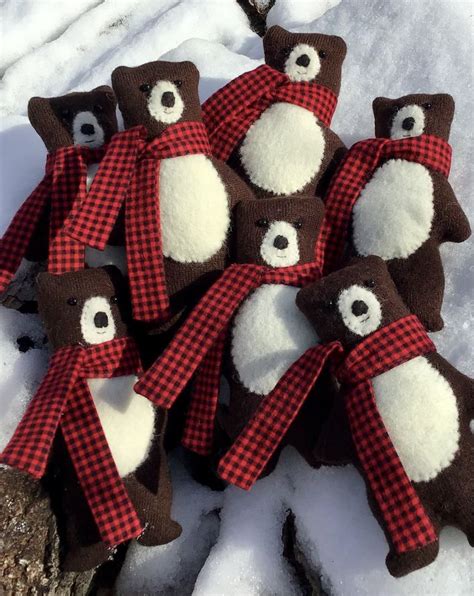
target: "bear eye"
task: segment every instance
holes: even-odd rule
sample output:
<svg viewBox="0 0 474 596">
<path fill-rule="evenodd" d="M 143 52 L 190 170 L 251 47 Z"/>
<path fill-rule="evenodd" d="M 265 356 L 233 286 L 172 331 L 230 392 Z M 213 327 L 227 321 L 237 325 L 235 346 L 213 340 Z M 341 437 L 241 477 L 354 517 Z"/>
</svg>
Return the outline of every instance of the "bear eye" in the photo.
<svg viewBox="0 0 474 596">
<path fill-rule="evenodd" d="M 269 226 L 269 222 L 267 218 L 261 218 L 255 222 L 255 224 L 257 227 L 266 228 Z"/>
<path fill-rule="evenodd" d="M 301 220 L 296 220 L 293 224 L 294 228 L 298 230 L 302 228 L 303 224 L 303 221 Z"/>
<path fill-rule="evenodd" d="M 110 299 L 110 303 L 113 304 L 117 304 L 118 302 L 118 297 L 114 295 Z"/>
<path fill-rule="evenodd" d="M 392 110 L 393 114 L 397 114 L 400 109 L 400 107 L 398 106 L 393 106 Z"/>
<path fill-rule="evenodd" d="M 335 306 L 335 301 L 331 299 L 327 301 L 321 301 L 316 303 L 316 307 L 317 307 L 325 311 L 332 311 Z"/>
<path fill-rule="evenodd" d="M 376 284 L 374 280 L 373 279 L 369 279 L 364 281 L 364 286 L 368 288 L 374 288 Z"/>
<path fill-rule="evenodd" d="M 428 102 L 426 104 L 425 102 L 422 106 L 424 109 L 429 110 L 432 108 L 432 103 Z"/>
<path fill-rule="evenodd" d="M 151 89 L 151 85 L 149 83 L 145 83 L 141 85 L 140 84 L 139 90 L 144 93 L 148 93 Z"/>
<path fill-rule="evenodd" d="M 327 56 L 327 55 L 326 51 L 322 50 L 320 50 L 319 49 L 318 54 L 321 59 L 325 59 Z"/>
<path fill-rule="evenodd" d="M 175 80 L 174 83 L 175 86 L 179 88 L 182 86 L 183 82 L 182 80 Z"/>
<path fill-rule="evenodd" d="M 73 297 L 69 297 L 67 300 L 67 304 L 71 306 L 73 306 L 77 305 L 78 301 L 77 298 Z"/>
<path fill-rule="evenodd" d="M 69 109 L 65 108 L 61 110 L 61 117 L 64 119 L 68 119 L 71 115 L 71 113 Z"/>
<path fill-rule="evenodd" d="M 103 106 L 100 104 L 95 104 L 93 110 L 97 113 L 102 113 L 104 110 Z"/>
<path fill-rule="evenodd" d="M 288 57 L 292 51 L 293 48 L 291 47 L 285 47 L 283 50 L 283 55 L 286 57 Z"/>
</svg>

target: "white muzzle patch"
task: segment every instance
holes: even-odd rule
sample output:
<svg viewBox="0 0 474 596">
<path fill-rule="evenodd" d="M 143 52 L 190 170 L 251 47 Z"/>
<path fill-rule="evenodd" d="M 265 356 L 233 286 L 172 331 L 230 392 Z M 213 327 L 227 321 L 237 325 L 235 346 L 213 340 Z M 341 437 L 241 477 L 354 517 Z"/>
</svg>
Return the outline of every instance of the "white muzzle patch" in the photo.
<svg viewBox="0 0 474 596">
<path fill-rule="evenodd" d="M 273 221 L 270 225 L 263 239 L 260 250 L 260 253 L 265 263 L 273 267 L 286 267 L 295 265 L 299 262 L 300 256 L 298 242 L 298 235 L 296 229 L 289 223 L 285 221 Z"/>
<path fill-rule="evenodd" d="M 93 297 L 86 300 L 82 310 L 80 322 L 82 334 L 85 341 L 89 344 L 100 344 L 112 340 L 115 336 L 116 331 L 115 324 L 110 305 L 108 301 L 105 297 Z"/>
<path fill-rule="evenodd" d="M 159 122 L 169 124 L 177 122 L 181 117 L 184 110 L 184 103 L 180 95 L 177 87 L 172 81 L 162 80 L 155 84 L 148 98 L 148 110 L 152 117 Z"/>
<path fill-rule="evenodd" d="M 316 50 L 311 46 L 307 44 L 297 44 L 291 51 L 286 61 L 284 69 L 290 80 L 295 82 L 312 81 L 319 73 L 321 66 L 320 59 Z"/>
<path fill-rule="evenodd" d="M 91 148 L 97 148 L 103 145 L 104 141 L 104 132 L 95 115 L 89 111 L 76 113 L 72 124 L 74 144 L 84 146 Z"/>
<path fill-rule="evenodd" d="M 396 114 L 393 120 L 390 135 L 391 139 L 399 139 L 419 136 L 424 132 L 425 116 L 423 109 L 414 103 L 413 105 L 403 106 Z"/>
<path fill-rule="evenodd" d="M 380 326 L 382 318 L 382 311 L 380 303 L 375 294 L 363 286 L 354 285 L 343 290 L 339 296 L 337 304 L 340 313 L 347 328 L 355 334 L 359 336 L 364 336 L 368 335 L 374 331 Z"/>
</svg>

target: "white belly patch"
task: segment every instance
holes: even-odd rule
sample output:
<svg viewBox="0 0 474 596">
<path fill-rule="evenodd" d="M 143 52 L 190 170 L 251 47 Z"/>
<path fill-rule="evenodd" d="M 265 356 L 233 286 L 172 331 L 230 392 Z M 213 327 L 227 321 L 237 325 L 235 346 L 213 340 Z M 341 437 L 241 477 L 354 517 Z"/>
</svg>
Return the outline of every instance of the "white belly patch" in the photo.
<svg viewBox="0 0 474 596">
<path fill-rule="evenodd" d="M 458 411 L 456 398 L 451 387 L 445 378 L 424 357 L 419 356 L 372 379 L 377 405 L 387 430 L 409 477 L 412 481 L 419 482 L 432 480 L 444 469 L 451 464 L 457 452 L 460 436 Z"/>
<path fill-rule="evenodd" d="M 144 397 L 137 394 L 133 391 L 133 386 L 137 381 L 136 376 L 130 375 L 108 379 L 88 379 L 88 385 L 96 407 L 101 423 L 120 476 L 124 477 L 136 470 L 147 457 L 153 440 L 154 432 L 155 411 L 150 401 Z"/>
<path fill-rule="evenodd" d="M 230 223 L 229 201 L 225 187 L 217 171 L 211 161 L 205 155 L 189 155 L 162 160 L 160 165 L 159 188 L 163 251 L 165 256 L 182 263 L 205 262 L 218 252 L 224 245 Z"/>
<path fill-rule="evenodd" d="M 315 178 L 320 169 L 325 149 L 325 140 L 323 131 L 314 114 L 304 108 L 287 103 L 275 103 L 262 113 L 249 129 L 240 149 L 241 162 L 252 183 L 265 190 L 278 194 L 289 194 L 299 191 Z"/>
<path fill-rule="evenodd" d="M 299 288 L 279 284 L 275 285 L 263 285 L 255 291 L 239 310 L 235 318 L 232 333 L 231 356 L 241 382 L 247 390 L 260 395 L 266 395 L 271 391 L 288 368 L 310 347 L 318 343 L 318 337 L 303 315 L 296 306 L 295 299 Z"/>
<path fill-rule="evenodd" d="M 429 237 L 434 215 L 433 192 L 433 183 L 429 171 L 422 165 L 404 160 L 395 159 L 387 162 L 375 171 L 373 176 L 362 191 L 353 209 L 353 244 L 359 255 L 376 255 L 386 260 L 397 258 L 406 258 L 415 252 Z"/>
</svg>

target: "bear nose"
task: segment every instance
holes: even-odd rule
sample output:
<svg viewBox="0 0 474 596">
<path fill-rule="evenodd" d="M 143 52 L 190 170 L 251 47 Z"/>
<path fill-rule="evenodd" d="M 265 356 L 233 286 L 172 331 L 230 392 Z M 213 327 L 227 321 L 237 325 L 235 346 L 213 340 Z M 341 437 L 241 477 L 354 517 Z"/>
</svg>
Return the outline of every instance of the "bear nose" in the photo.
<svg viewBox="0 0 474 596">
<path fill-rule="evenodd" d="M 355 316 L 361 316 L 367 313 L 368 312 L 368 308 L 367 304 L 363 301 L 359 300 L 355 300 L 357 301 L 354 301 L 351 308 L 352 312 Z"/>
<path fill-rule="evenodd" d="M 279 236 L 276 236 L 273 243 L 274 247 L 275 247 L 280 250 L 286 249 L 288 246 L 288 239 L 281 235 L 277 235 Z"/>
<path fill-rule="evenodd" d="M 95 129 L 93 125 L 91 124 L 86 124 L 88 123 L 81 125 L 81 133 L 85 134 L 86 135 L 92 135 L 95 133 Z"/>
<path fill-rule="evenodd" d="M 309 65 L 310 61 L 310 59 L 308 55 L 307 54 L 303 54 L 299 56 L 296 61 L 296 64 L 300 66 L 306 67 Z"/>
<path fill-rule="evenodd" d="M 402 123 L 402 128 L 405 130 L 409 131 L 413 129 L 415 123 L 415 119 L 412 117 L 408 117 L 404 119 Z"/>
<path fill-rule="evenodd" d="M 97 328 L 103 328 L 108 326 L 108 317 L 106 313 L 101 311 L 95 314 L 94 319 L 94 323 Z"/>
<path fill-rule="evenodd" d="M 168 91 L 163 93 L 161 100 L 162 105 L 165 107 L 173 107 L 175 103 L 175 97 L 173 93 L 173 92 Z"/>
</svg>

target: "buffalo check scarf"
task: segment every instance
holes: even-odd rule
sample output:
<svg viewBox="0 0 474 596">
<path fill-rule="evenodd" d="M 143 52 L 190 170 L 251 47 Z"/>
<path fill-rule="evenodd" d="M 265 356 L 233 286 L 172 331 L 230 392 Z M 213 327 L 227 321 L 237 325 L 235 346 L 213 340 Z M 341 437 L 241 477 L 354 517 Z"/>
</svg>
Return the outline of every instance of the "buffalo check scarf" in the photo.
<svg viewBox="0 0 474 596">
<path fill-rule="evenodd" d="M 47 156 L 44 178 L 36 188 L 24 202 L 14 217 L 0 242 L 0 292 L 4 291 L 18 269 L 41 219 L 50 206 L 49 245 L 48 270 L 53 273 L 61 273 L 73 270 L 78 270 L 84 267 L 84 248 L 82 244 L 65 236 L 62 231 L 64 222 L 74 204 L 80 203 L 86 195 L 87 166 L 92 163 L 101 162 L 107 148 L 91 149 L 75 145 L 61 148 Z M 96 177 L 90 191 L 97 192 L 100 176 Z"/>
<path fill-rule="evenodd" d="M 246 133 L 250 127 L 271 104 L 277 102 L 284 102 L 299 106 L 310 111 L 326 126 L 330 125 L 337 103 L 337 96 L 328 88 L 313 82 L 291 82 L 287 75 L 276 70 L 267 65 L 263 65 L 241 75 L 213 94 L 203 105 L 203 119 L 208 131 L 213 154 L 218 158 L 227 161 L 236 146 Z"/>
<path fill-rule="evenodd" d="M 90 193 L 79 209 L 71 215 L 66 226 L 67 232 L 71 237 L 99 250 L 104 249 L 122 205 L 125 200 L 125 222 L 127 262 L 134 319 L 145 322 L 165 320 L 169 314 L 169 300 L 166 285 L 161 236 L 159 190 L 159 168 L 161 160 L 185 155 L 198 154 L 211 155 L 206 129 L 200 121 L 184 121 L 169 125 L 161 135 L 147 144 L 143 142 L 139 127 L 125 131 L 123 148 L 130 178 L 128 192 L 112 192 L 99 197 Z M 135 130 L 135 136 L 129 139 L 125 135 Z"/>
<path fill-rule="evenodd" d="M 136 384 L 135 391 L 145 396 L 159 406 L 169 409 L 184 389 L 194 373 L 198 371 L 189 408 L 182 442 L 186 447 L 200 454 L 207 454 L 211 452 L 219 393 L 220 377 L 224 348 L 231 320 L 239 307 L 251 292 L 265 284 L 281 284 L 297 286 L 303 286 L 320 278 L 319 268 L 313 263 L 277 269 L 251 264 L 235 264 L 229 267 L 208 291 L 195 308 L 163 354 Z"/>
<path fill-rule="evenodd" d="M 46 375 L 28 407 L 13 436 L 0 457 L 1 462 L 23 471 L 38 479 L 44 475 L 56 433 L 60 428 L 81 486 L 100 533 L 101 539 L 110 547 L 139 536 L 143 529 L 118 472 L 87 384 L 88 378 L 109 378 L 142 373 L 137 346 L 131 338 L 120 338 L 89 347 L 73 346 L 59 348 L 53 355 Z"/>
<path fill-rule="evenodd" d="M 376 169 L 389 159 L 401 159 L 421 164 L 448 177 L 450 171 L 452 148 L 446 141 L 433 135 L 419 135 L 421 136 L 395 140 L 376 138 L 365 140 L 357 143 L 350 149 L 340 165 L 330 184 L 325 200 L 325 215 L 321 232 L 316 248 L 316 260 L 323 268 L 325 274 L 335 269 L 341 259 L 350 231 L 352 210 L 360 194 Z"/>
<path fill-rule="evenodd" d="M 401 553 L 417 549 L 437 540 L 436 532 L 418 496 L 405 471 L 382 420 L 376 404 L 371 379 L 415 357 L 435 351 L 435 347 L 417 317 L 411 315 L 400 319 L 376 331 L 362 341 L 344 357 L 341 343 L 335 342 L 322 346 L 311 347 L 286 373 L 272 392 L 264 399 L 274 405 L 282 403 L 293 410 L 299 408 L 314 385 L 320 373 L 322 360 L 328 357 L 342 388 L 353 440 L 360 463 L 383 518 L 385 527 L 397 552 Z M 225 480 L 246 489 L 250 488 L 263 468 L 255 466 L 256 452 L 260 449 L 265 452 L 267 440 L 274 440 L 271 433 L 267 438 L 269 423 L 257 412 L 219 464 L 218 471 Z M 269 433 L 278 432 L 276 426 Z"/>
</svg>

